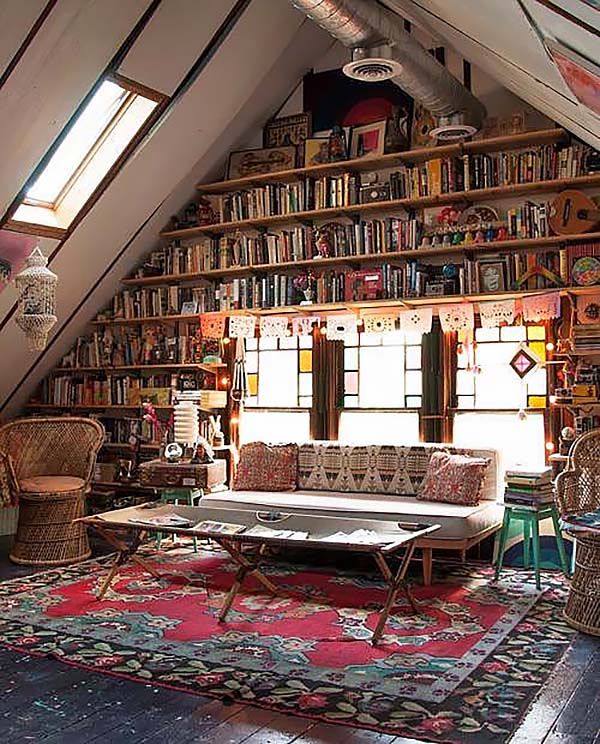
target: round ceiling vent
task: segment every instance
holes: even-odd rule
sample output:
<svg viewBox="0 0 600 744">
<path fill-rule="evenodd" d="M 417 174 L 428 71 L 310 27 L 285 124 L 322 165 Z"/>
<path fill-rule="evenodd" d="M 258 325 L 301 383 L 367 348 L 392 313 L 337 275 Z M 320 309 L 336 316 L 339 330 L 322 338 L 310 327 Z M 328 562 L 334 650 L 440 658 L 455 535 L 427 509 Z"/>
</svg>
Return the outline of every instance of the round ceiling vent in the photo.
<svg viewBox="0 0 600 744">
<path fill-rule="evenodd" d="M 368 48 L 353 48 L 352 53 L 352 60 L 342 67 L 345 76 L 365 82 L 379 82 L 391 79 L 399 75 L 402 69 L 402 65 L 392 57 L 392 45 L 385 43 Z"/>
<path fill-rule="evenodd" d="M 475 127 L 467 124 L 445 124 L 431 129 L 429 133 L 430 137 L 441 142 L 451 142 L 467 138 L 472 136 L 479 130 Z"/>
<path fill-rule="evenodd" d="M 358 60 L 354 60 L 344 65 L 343 71 L 346 76 L 365 82 L 379 82 L 391 79 L 399 75 L 402 69 L 400 64 L 393 60 L 373 57 L 375 58 L 366 58 Z"/>
</svg>

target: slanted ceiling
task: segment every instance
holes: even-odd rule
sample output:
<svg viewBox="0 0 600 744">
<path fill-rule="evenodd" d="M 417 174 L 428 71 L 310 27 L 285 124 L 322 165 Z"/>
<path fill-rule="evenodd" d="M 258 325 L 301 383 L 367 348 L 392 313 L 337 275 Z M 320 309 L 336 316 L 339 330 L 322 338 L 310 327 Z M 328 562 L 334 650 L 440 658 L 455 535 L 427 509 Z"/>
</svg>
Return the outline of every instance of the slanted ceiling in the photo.
<svg viewBox="0 0 600 744">
<path fill-rule="evenodd" d="M 0 408 L 3 419 L 15 414 L 39 381 L 59 360 L 96 312 L 119 289 L 119 282 L 157 241 L 158 232 L 194 193 L 194 185 L 201 179 L 218 177 L 228 151 L 245 144 L 246 138 L 272 116 L 290 91 L 332 43 L 330 37 L 282 0 L 250 0 L 200 72 L 62 246 L 51 267 L 59 276 L 57 313 L 60 319 L 46 352 L 37 356 L 27 350 L 23 336 L 11 317 L 0 331 L 2 374 L 0 378 Z M 150 3 L 143 0 L 59 0 L 0 93 L 0 201 L 6 210 L 54 139 Z M 171 95 L 207 47 L 234 6 L 239 7 L 235 0 L 164 0 L 119 69 L 122 74 Z M 8 315 L 16 297 L 12 284 L 0 294 L 0 321 Z M 28 3 L 28 23 L 42 4 Z M 52 38 L 46 39 L 46 25 L 52 21 Z M 27 23 L 20 22 L 21 39 L 27 32 Z M 53 241 L 45 241 L 43 248 L 49 253 Z M 21 41 L 14 39 L 13 50 Z M 11 148 L 20 149 L 14 157 Z"/>
<path fill-rule="evenodd" d="M 597 64 L 600 59 L 600 7 L 582 0 L 475 0 L 383 0 L 384 4 L 440 39 L 441 44 L 447 43 L 466 58 L 493 77 L 506 88 L 596 148 L 600 149 L 600 119 L 586 107 L 578 102 L 563 80 L 544 46 L 544 39 L 553 39 L 576 51 L 582 56 Z"/>
</svg>

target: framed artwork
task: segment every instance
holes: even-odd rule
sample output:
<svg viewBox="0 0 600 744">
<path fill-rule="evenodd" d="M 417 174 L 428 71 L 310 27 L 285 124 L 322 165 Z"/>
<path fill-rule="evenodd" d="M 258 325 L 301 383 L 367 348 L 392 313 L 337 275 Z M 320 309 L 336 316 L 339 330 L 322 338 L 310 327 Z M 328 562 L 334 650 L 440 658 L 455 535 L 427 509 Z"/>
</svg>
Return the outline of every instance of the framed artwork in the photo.
<svg viewBox="0 0 600 744">
<path fill-rule="evenodd" d="M 411 149 L 431 146 L 434 142 L 430 136 L 430 132 L 436 125 L 435 120 L 431 112 L 420 104 L 415 102 L 413 110 L 413 114 L 411 132 Z"/>
<path fill-rule="evenodd" d="M 376 157 L 384 154 L 385 144 L 385 139 L 387 120 L 384 120 L 356 127 L 353 127 L 351 135 L 350 152 L 350 158 L 371 157 Z"/>
<path fill-rule="evenodd" d="M 292 145 L 272 148 L 253 149 L 236 151 L 230 153 L 227 170 L 227 180 L 266 173 L 272 173 L 295 168 L 296 164 L 296 147 Z"/>
<path fill-rule="evenodd" d="M 181 310 L 181 315 L 193 315 L 197 313 L 198 307 L 196 301 L 189 301 L 182 303 Z"/>
<path fill-rule="evenodd" d="M 506 287 L 505 266 L 503 261 L 478 261 L 479 288 L 481 293 L 505 291 Z"/>
<path fill-rule="evenodd" d="M 318 72 L 310 72 L 303 78 L 303 110 L 312 112 L 313 136 L 318 136 L 316 131 L 329 130 L 337 124 L 343 127 L 360 126 L 386 119 L 391 120 L 395 119 L 404 122 L 406 140 L 410 142 L 410 127 L 413 105 L 413 99 L 391 81 L 367 83 L 347 77 L 340 68 Z"/>
<path fill-rule="evenodd" d="M 307 138 L 304 144 L 304 162 L 303 164 L 305 167 L 323 164 L 329 161 L 329 138 Z"/>
<path fill-rule="evenodd" d="M 265 126 L 263 130 L 263 148 L 270 148 L 286 146 L 292 145 L 301 146 L 311 135 L 311 113 L 302 113 L 270 120 Z"/>
</svg>

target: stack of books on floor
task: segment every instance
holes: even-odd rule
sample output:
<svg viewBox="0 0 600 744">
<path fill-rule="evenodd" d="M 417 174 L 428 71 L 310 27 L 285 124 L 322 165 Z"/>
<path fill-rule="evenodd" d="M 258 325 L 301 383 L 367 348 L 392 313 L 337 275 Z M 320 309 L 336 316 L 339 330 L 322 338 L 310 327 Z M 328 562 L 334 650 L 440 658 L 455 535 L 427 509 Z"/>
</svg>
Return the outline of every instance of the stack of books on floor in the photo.
<svg viewBox="0 0 600 744">
<path fill-rule="evenodd" d="M 507 470 L 505 474 L 506 485 L 504 499 L 504 504 L 535 510 L 542 506 L 552 504 L 554 499 L 551 477 L 551 467 L 538 470 L 519 471 L 515 470 Z"/>
</svg>

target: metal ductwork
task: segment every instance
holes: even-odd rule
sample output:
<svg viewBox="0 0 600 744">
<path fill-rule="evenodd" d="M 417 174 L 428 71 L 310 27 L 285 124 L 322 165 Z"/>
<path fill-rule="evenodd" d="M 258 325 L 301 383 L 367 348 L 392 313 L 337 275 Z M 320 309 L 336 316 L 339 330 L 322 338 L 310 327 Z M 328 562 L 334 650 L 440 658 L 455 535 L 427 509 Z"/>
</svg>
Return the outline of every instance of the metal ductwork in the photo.
<svg viewBox="0 0 600 744">
<path fill-rule="evenodd" d="M 383 8 L 376 0 L 291 0 L 293 5 L 352 51 L 352 60 L 343 68 L 346 75 L 367 82 L 374 82 L 390 79 L 431 112 L 437 119 L 438 126 L 431 132 L 431 136 L 439 140 L 450 141 L 470 136 L 480 129 L 486 114 L 485 106 L 404 29 L 400 17 Z"/>
</svg>

